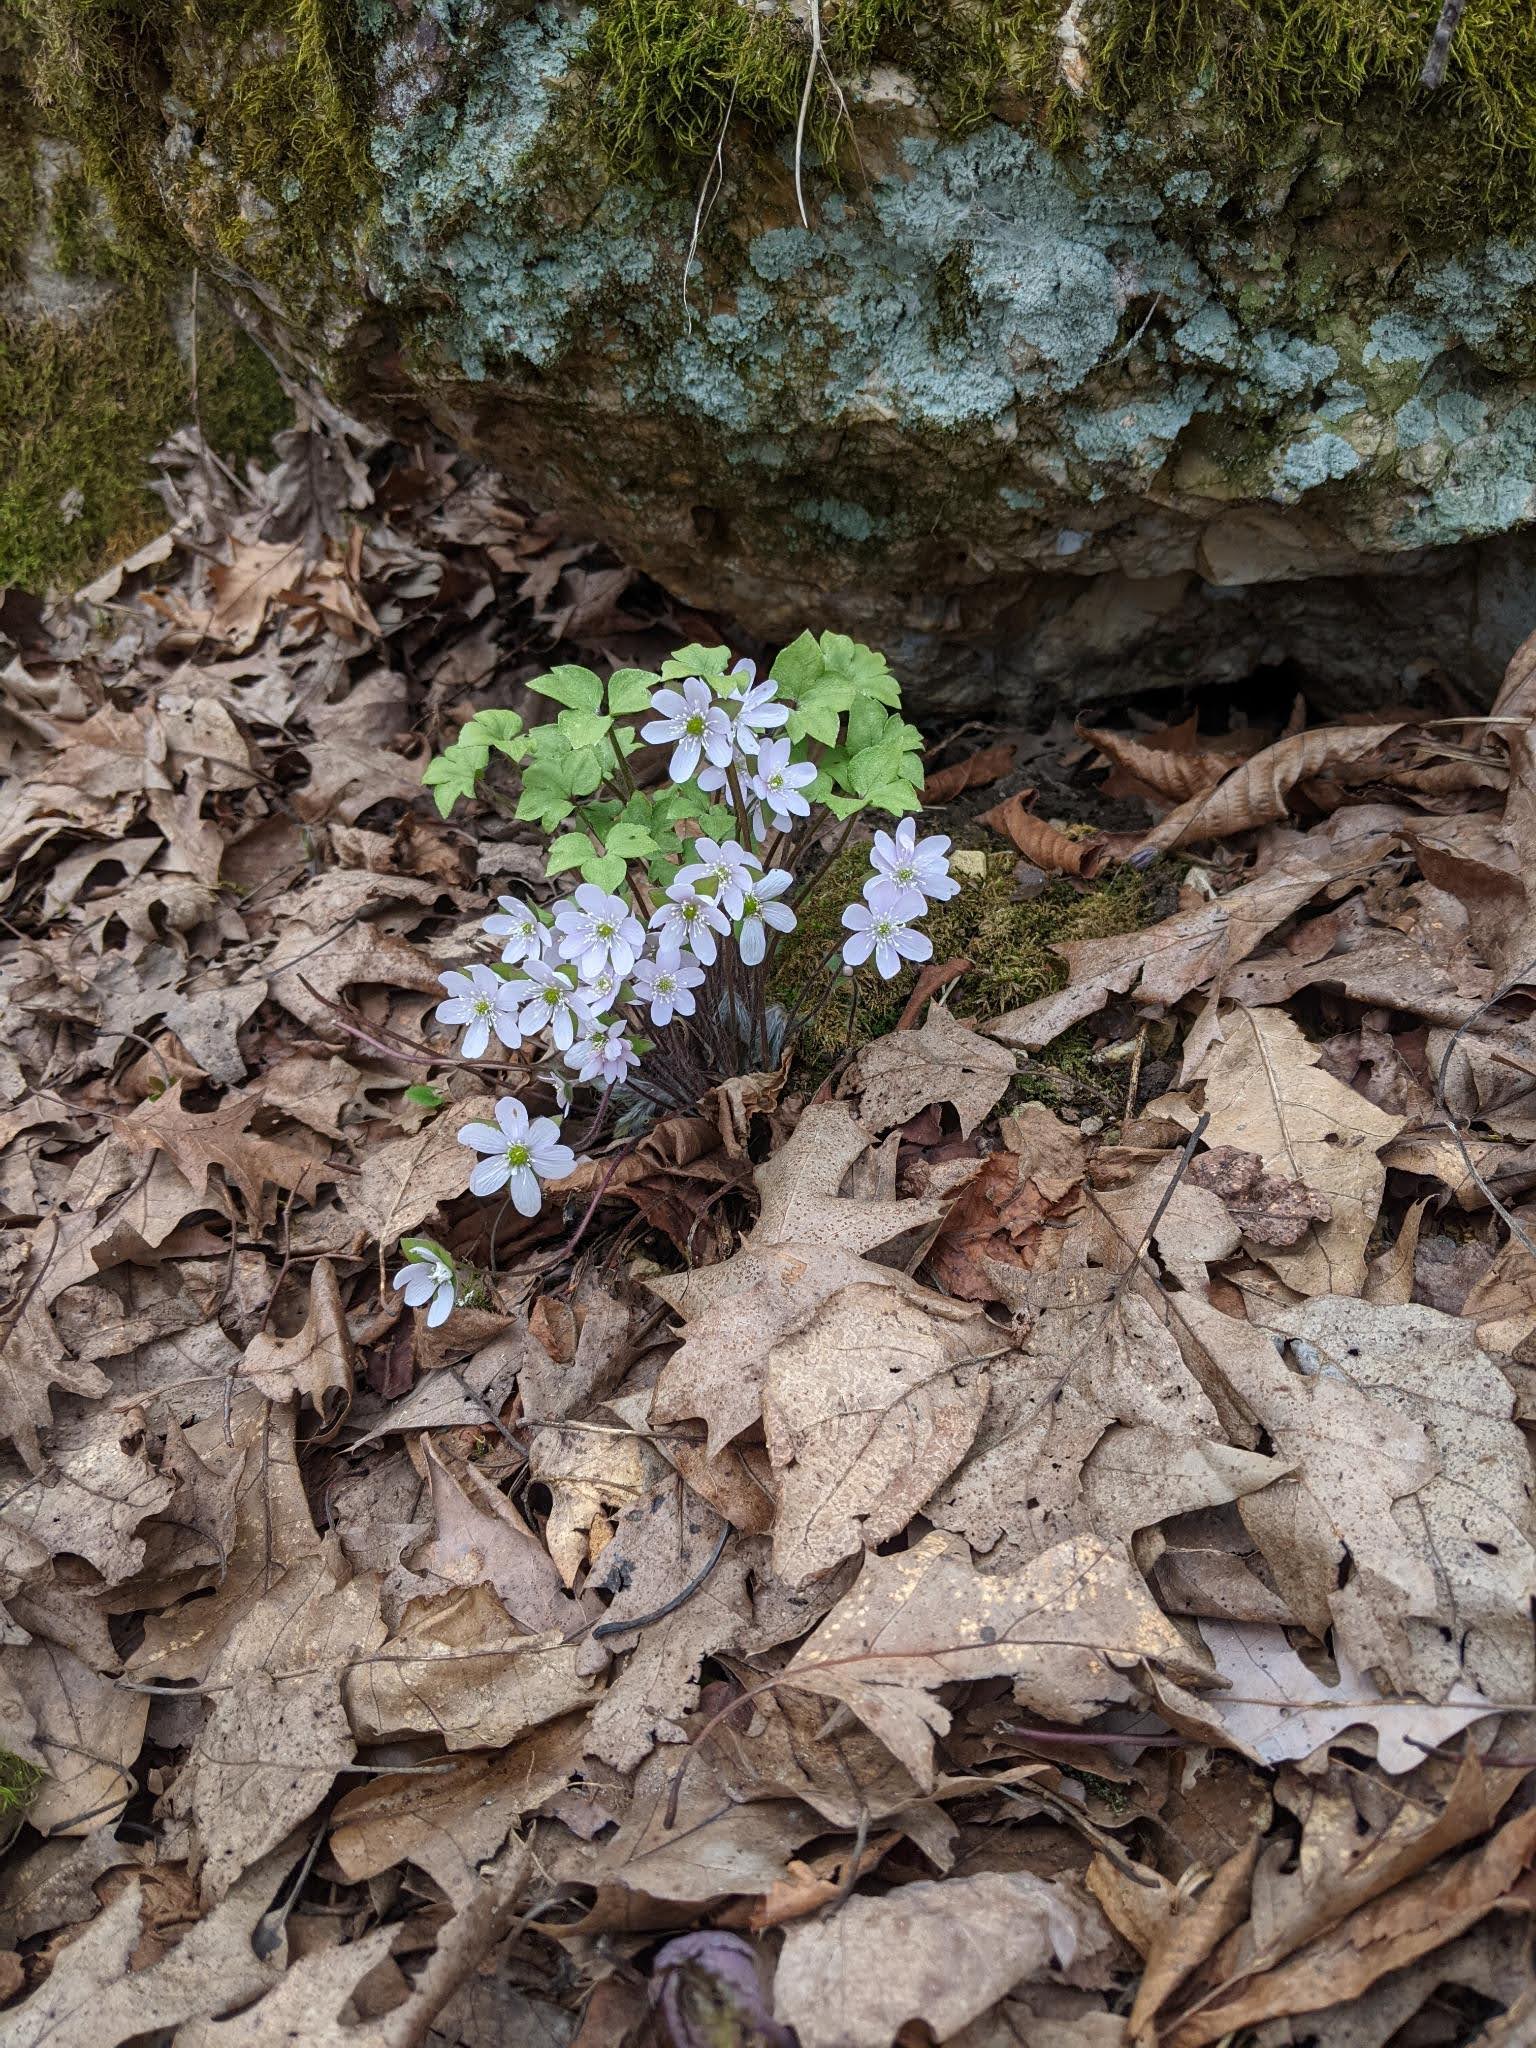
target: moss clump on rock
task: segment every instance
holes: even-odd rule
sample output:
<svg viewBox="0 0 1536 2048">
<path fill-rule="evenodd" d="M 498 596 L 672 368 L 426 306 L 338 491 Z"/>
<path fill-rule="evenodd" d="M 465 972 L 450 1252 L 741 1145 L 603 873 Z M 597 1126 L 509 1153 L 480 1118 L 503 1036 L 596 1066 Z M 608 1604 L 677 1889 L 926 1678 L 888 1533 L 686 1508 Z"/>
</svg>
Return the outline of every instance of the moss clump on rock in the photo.
<svg viewBox="0 0 1536 2048">
<path fill-rule="evenodd" d="M 91 184 L 108 193 L 120 228 L 145 264 L 179 262 L 178 241 L 188 232 L 252 278 L 293 285 L 297 266 L 320 266 L 372 192 L 366 140 L 374 86 L 367 38 L 352 0 L 17 0 L 36 38 L 38 78 L 49 113 L 77 140 Z M 163 150 L 168 109 L 187 109 L 187 149 L 205 137 L 209 147 L 198 147 L 199 178 L 189 218 L 178 211 L 188 194 L 167 192 Z"/>
<path fill-rule="evenodd" d="M 957 865 L 958 895 L 931 907 L 922 926 L 932 941 L 934 961 L 966 956 L 972 963 L 949 998 L 956 1015 L 986 1020 L 1066 985 L 1067 964 L 1053 948 L 1071 941 L 1112 936 L 1140 929 L 1160 915 L 1163 881 L 1157 867 L 1142 872 L 1118 866 L 1092 884 L 1053 880 L 1035 897 L 1020 897 L 1011 855 L 970 856 L 985 863 L 981 873 L 964 873 L 965 855 Z M 851 847 L 839 855 L 802 911 L 800 924 L 779 952 L 772 981 L 775 998 L 791 1011 L 815 1011 L 800 1040 L 800 1055 L 811 1073 L 825 1072 L 844 1052 L 893 1030 L 918 978 L 915 966 L 887 982 L 869 965 L 842 979 L 816 1008 L 827 983 L 823 963 L 842 946 L 842 906 L 857 899 L 869 872 L 866 850 Z M 1065 1041 L 1040 1058 L 1080 1064 L 1087 1059 L 1087 1046 Z"/>
<path fill-rule="evenodd" d="M 1214 137 L 1230 174 L 1261 179 L 1302 156 L 1334 150 L 1369 187 L 1361 196 L 1409 226 L 1465 233 L 1468 221 L 1499 230 L 1530 229 L 1536 145 L 1536 13 L 1526 0 L 1492 0 L 1459 23 L 1445 84 L 1431 93 L 1418 81 L 1435 16 L 1420 0 L 1091 0 L 1071 17 L 1075 48 L 1068 50 L 1059 0 L 821 0 L 823 61 L 811 77 L 807 135 L 828 169 L 849 156 L 845 100 L 877 63 L 910 76 L 946 130 L 960 133 L 1003 104 L 1056 147 L 1070 146 L 1105 119 L 1169 144 L 1174 173 L 1183 134 L 1192 167 L 1209 165 Z M 572 76 L 571 114 L 620 175 L 651 174 L 710 155 L 732 129 L 773 143 L 795 134 L 811 61 L 810 31 L 800 9 L 727 0 L 602 0 Z"/>
</svg>

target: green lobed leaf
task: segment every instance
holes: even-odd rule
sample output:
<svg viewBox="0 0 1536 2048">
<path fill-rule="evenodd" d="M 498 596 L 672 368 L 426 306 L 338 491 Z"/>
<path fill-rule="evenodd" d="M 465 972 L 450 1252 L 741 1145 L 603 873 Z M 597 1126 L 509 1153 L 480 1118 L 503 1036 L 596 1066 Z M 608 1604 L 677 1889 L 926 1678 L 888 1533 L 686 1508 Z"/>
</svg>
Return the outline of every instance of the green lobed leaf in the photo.
<svg viewBox="0 0 1536 2048">
<path fill-rule="evenodd" d="M 651 707 L 651 694 L 660 679 L 652 672 L 639 669 L 628 668 L 616 670 L 611 676 L 607 688 L 607 706 L 611 715 L 634 715 L 648 711 Z"/>
<path fill-rule="evenodd" d="M 598 713 L 602 708 L 604 692 L 600 679 L 590 670 L 578 665 L 565 664 L 557 666 L 545 675 L 531 680 L 529 687 L 540 694 L 572 709 Z"/>
<path fill-rule="evenodd" d="M 485 764 L 484 758 L 477 766 L 472 749 L 467 755 L 455 747 L 447 750 L 429 763 L 423 774 L 423 783 L 432 789 L 435 803 L 440 815 L 446 818 L 459 798 L 471 798 L 474 794 L 479 775 Z"/>
<path fill-rule="evenodd" d="M 415 1083 L 404 1090 L 405 1099 L 415 1105 L 430 1110 L 440 1109 L 448 1099 L 429 1083 Z M 403 1246 L 409 1241 L 402 1240 Z"/>
<path fill-rule="evenodd" d="M 658 843 L 652 832 L 640 823 L 619 819 L 604 836 L 607 852 L 626 859 L 648 856 L 658 852 Z"/>
<path fill-rule="evenodd" d="M 558 714 L 556 725 L 574 751 L 595 747 L 606 735 L 612 726 L 612 718 L 606 714 L 580 709 L 567 709 Z"/>
<path fill-rule="evenodd" d="M 585 832 L 573 831 L 562 835 L 554 840 L 549 849 L 546 862 L 546 874 L 552 876 L 580 867 L 593 850 L 592 842 Z"/>
<path fill-rule="evenodd" d="M 718 688 L 723 682 L 731 662 L 731 651 L 725 646 L 706 647 L 698 643 L 692 643 L 672 653 L 662 664 L 661 677 L 665 680 L 681 680 L 696 676 L 709 681 Z"/>
</svg>

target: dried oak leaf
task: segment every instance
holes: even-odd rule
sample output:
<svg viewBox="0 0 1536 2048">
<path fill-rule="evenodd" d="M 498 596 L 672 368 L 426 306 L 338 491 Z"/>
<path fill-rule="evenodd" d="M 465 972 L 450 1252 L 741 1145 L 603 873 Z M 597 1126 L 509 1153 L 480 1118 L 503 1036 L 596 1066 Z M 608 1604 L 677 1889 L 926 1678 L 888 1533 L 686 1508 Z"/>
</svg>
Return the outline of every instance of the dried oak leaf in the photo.
<svg viewBox="0 0 1536 2048">
<path fill-rule="evenodd" d="M 592 1713 L 586 1745 L 587 1752 L 623 1772 L 634 1770 L 660 1738 L 675 1738 L 684 1717 L 697 1704 L 702 1660 L 736 1648 L 751 1618 L 746 1561 L 738 1544 L 728 1545 L 699 1589 L 682 1605 L 636 1634 L 618 1634 L 607 1646 L 627 1660 Z M 616 1625 L 660 1610 L 697 1577 L 714 1557 L 722 1526 L 718 1516 L 698 1502 L 675 1476 L 624 1514 L 596 1564 L 591 1586 L 614 1593 L 603 1625 Z"/>
<path fill-rule="evenodd" d="M 299 1196 L 312 1197 L 326 1171 L 323 1161 L 295 1147 L 251 1134 L 247 1128 L 261 1105 L 257 1097 L 233 1097 L 205 1115 L 183 1109 L 179 1080 L 157 1099 L 140 1104 L 128 1117 L 115 1119 L 116 1133 L 131 1150 L 141 1153 L 160 1149 L 171 1158 L 199 1200 L 206 1194 L 210 1170 L 217 1165 L 244 1200 L 252 1216 L 260 1215 L 263 1186 L 270 1183 Z"/>
<path fill-rule="evenodd" d="M 143 1745 L 149 1705 L 147 1695 L 130 1693 L 59 1644 L 40 1640 L 5 1648 L 5 1676 L 35 1728 L 35 1751 L 49 1775 L 36 1791 L 27 1811 L 31 1825 L 50 1836 L 83 1836 L 107 1822 L 115 1822 L 137 1787 L 131 1770 Z"/>
<path fill-rule="evenodd" d="M 68 1357 L 39 1289 L 31 1289 L 23 1298 L 0 1339 L 0 1435 L 12 1441 L 26 1466 L 35 1474 L 45 1467 L 37 1432 L 49 1428 L 52 1418 L 50 1392 L 53 1388 L 88 1399 L 98 1399 L 111 1392 L 111 1383 L 94 1363 Z"/>
<path fill-rule="evenodd" d="M 1536 1584 L 1536 1508 L 1532 1498 L 1529 1453 L 1515 1415 L 1515 1395 L 1507 1377 L 1476 1344 L 1470 1323 L 1417 1305 L 1392 1308 L 1334 1296 L 1273 1312 L 1271 1326 L 1291 1336 L 1291 1351 L 1322 1379 L 1347 1380 L 1377 1415 L 1423 1431 L 1434 1465 L 1409 1500 L 1392 1506 L 1401 1558 L 1418 1567 L 1400 1577 L 1418 1596 L 1406 1602 L 1394 1626 L 1345 1646 L 1358 1664 L 1384 1670 L 1399 1690 L 1447 1700 L 1460 1682 L 1495 1700 L 1526 1701 L 1536 1697 L 1536 1647 L 1529 1621 L 1531 1587 Z M 1333 1596 L 1336 1617 L 1347 1611 L 1348 1585 Z"/>
<path fill-rule="evenodd" d="M 773 1534 L 774 1570 L 794 1587 L 900 1532 L 957 1464 L 972 1442 L 986 1407 L 987 1381 L 980 1364 L 1008 1346 L 1008 1337 L 979 1313 L 931 1296 L 918 1300 L 881 1286 L 852 1286 L 825 1300 L 814 1322 L 779 1340 L 770 1351 L 762 1401 L 765 1439 L 778 1484 L 778 1511 Z"/>
<path fill-rule="evenodd" d="M 1040 1978 L 1110 1944 L 1109 1930 L 1087 1897 L 1023 1871 L 994 1871 L 971 1877 L 903 1885 L 881 1898 L 853 1896 L 835 1914 L 788 1928 L 773 1988 L 775 2014 L 792 2028 L 802 2048 L 886 2048 L 910 2021 L 923 2021 L 934 2039 L 948 2041 L 1025 1979 Z"/>
<path fill-rule="evenodd" d="M 1326 1223 L 1333 1219 L 1329 1200 L 1298 1180 L 1265 1173 L 1261 1156 L 1230 1145 L 1218 1145 L 1196 1157 L 1187 1170 L 1187 1180 L 1217 1195 L 1247 1237 L 1259 1245 L 1291 1247 L 1303 1237 L 1313 1222 Z"/>
<path fill-rule="evenodd" d="M 459 1910 L 479 1892 L 481 1867 L 503 1847 L 513 1826 L 561 1792 L 581 1770 L 584 1721 L 574 1715 L 540 1728 L 508 1749 L 492 1755 L 460 1755 L 431 1776 L 413 1773 L 372 1778 L 344 1795 L 332 1809 L 328 1850 L 349 1882 L 362 1883 L 408 1861 L 427 1873 Z"/>
<path fill-rule="evenodd" d="M 933 1788 L 933 1737 L 950 1727 L 950 1715 L 935 1694 L 955 1681 L 1000 1676 L 1012 1678 L 1016 1698 L 1032 1713 L 1074 1724 L 1145 1693 L 1136 1674 L 1157 1669 L 1182 1684 L 1208 1681 L 1210 1661 L 1194 1652 L 1151 1599 L 1138 1573 L 1115 1551 L 1090 1537 L 1058 1544 L 1017 1572 L 978 1573 L 964 1541 L 936 1531 L 899 1556 L 867 1556 L 860 1578 L 785 1667 L 783 1681 L 846 1703 L 926 1790 Z"/>
<path fill-rule="evenodd" d="M 1077 725 L 1078 736 L 1093 745 L 1111 765 L 1111 773 L 1101 787 L 1104 795 L 1139 796 L 1182 803 L 1209 790 L 1231 771 L 1238 760 L 1258 749 L 1262 737 L 1254 730 L 1201 744 L 1194 714 L 1180 724 L 1141 737 L 1108 729 Z"/>
<path fill-rule="evenodd" d="M 586 1616 L 565 1590 L 549 1554 L 524 1523 L 514 1507 L 469 1464 L 459 1473 L 450 1471 L 426 1434 L 419 1440 L 430 1486 L 433 1521 L 432 1535 L 409 1555 L 409 1568 L 426 1592 L 480 1585 L 490 1586 L 517 1627 L 534 1634 L 553 1629 L 569 1634 L 586 1629 Z"/>
<path fill-rule="evenodd" d="M 1016 1072 L 1016 1062 L 1006 1048 L 972 1030 L 941 1007 L 932 1006 L 921 1029 L 894 1033 L 864 1047 L 858 1057 L 859 1120 L 875 1135 L 904 1124 L 933 1103 L 951 1103 L 956 1110 L 962 1138 L 970 1135 L 1002 1098 Z"/>
<path fill-rule="evenodd" d="M 1224 1039 L 1206 1063 L 1207 1143 L 1258 1153 L 1265 1174 L 1300 1182 L 1327 1203 L 1328 1220 L 1314 1224 L 1296 1248 L 1268 1250 L 1265 1261 L 1288 1286 L 1305 1295 L 1359 1292 L 1365 1279 L 1367 1245 L 1376 1222 L 1385 1181 L 1381 1150 L 1400 1134 L 1404 1120 L 1381 1111 L 1322 1070 L 1319 1054 L 1285 1011 L 1272 1008 L 1224 1013 Z"/>
<path fill-rule="evenodd" d="M 1005 1298 L 994 1265 L 1025 1271 L 1033 1264 L 1036 1244 L 1045 1219 L 1054 1208 L 1035 1184 L 1023 1176 L 1023 1160 L 1009 1151 L 991 1154 L 954 1202 L 925 1260 L 925 1272 L 942 1290 L 960 1300 L 983 1303 Z"/>
<path fill-rule="evenodd" d="M 323 1257 L 313 1265 L 307 1314 L 303 1326 L 289 1338 L 278 1338 L 260 1330 L 246 1350 L 242 1371 L 265 1397 L 276 1402 L 305 1398 L 329 1424 L 337 1420 L 352 1398 L 355 1355 L 333 1266 Z"/>
<path fill-rule="evenodd" d="M 1376 1756 L 1383 1770 L 1395 1774 L 1418 1767 L 1428 1748 L 1450 1744 L 1459 1731 L 1499 1709 L 1464 1685 L 1453 1686 L 1442 1705 L 1387 1696 L 1340 1651 L 1337 1685 L 1326 1685 L 1300 1660 L 1281 1627 L 1200 1621 L 1201 1635 L 1229 1692 L 1206 1695 L 1200 1705 L 1232 1742 L 1266 1765 L 1305 1757 L 1350 1729 L 1369 1725 L 1377 1731 Z"/>
</svg>

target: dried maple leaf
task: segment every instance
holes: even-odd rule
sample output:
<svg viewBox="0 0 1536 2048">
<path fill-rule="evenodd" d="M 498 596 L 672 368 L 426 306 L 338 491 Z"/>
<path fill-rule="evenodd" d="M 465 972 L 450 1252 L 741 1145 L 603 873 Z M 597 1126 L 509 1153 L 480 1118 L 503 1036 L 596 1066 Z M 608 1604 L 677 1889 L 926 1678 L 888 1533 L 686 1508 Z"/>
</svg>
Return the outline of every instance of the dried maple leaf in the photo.
<svg viewBox="0 0 1536 2048">
<path fill-rule="evenodd" d="M 774 1570 L 794 1587 L 829 1571 L 841 1561 L 898 1533 L 960 1461 L 975 1435 L 986 1407 L 987 1381 L 980 1363 L 1007 1347 L 1007 1337 L 978 1314 L 934 1297 L 919 1300 L 877 1285 L 845 1288 L 823 1303 L 814 1323 L 780 1339 L 770 1352 L 762 1402 L 765 1439 L 777 1481 L 778 1510 L 773 1533 Z"/>
<path fill-rule="evenodd" d="M 1020 1702 L 1034 1713 L 1070 1723 L 1087 1720 L 1111 1704 L 1141 1696 L 1135 1673 L 1155 1667 L 1183 1683 L 1204 1682 L 1211 1670 L 1156 1607 L 1138 1574 L 1114 1550 L 1090 1538 L 1058 1544 L 1017 1572 L 977 1573 L 966 1543 L 936 1531 L 902 1554 L 867 1557 L 859 1579 L 786 1666 L 782 1681 L 845 1702 L 925 1789 L 933 1787 L 933 1736 L 948 1729 L 951 1716 L 936 1694 L 956 1681 L 1007 1675 Z"/>
</svg>

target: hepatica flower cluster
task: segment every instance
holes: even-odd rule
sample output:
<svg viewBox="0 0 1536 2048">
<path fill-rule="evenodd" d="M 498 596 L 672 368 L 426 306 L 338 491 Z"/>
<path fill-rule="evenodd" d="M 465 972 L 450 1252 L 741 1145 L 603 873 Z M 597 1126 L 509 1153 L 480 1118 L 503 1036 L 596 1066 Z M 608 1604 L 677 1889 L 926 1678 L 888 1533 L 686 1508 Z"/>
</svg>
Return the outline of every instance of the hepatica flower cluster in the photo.
<svg viewBox="0 0 1536 2048">
<path fill-rule="evenodd" d="M 862 897 L 842 909 L 843 944 L 827 958 L 828 979 L 868 963 L 886 979 L 932 954 L 921 924 L 930 903 L 955 895 L 944 838 L 917 834 L 922 736 L 900 716 L 900 691 L 882 656 L 838 634 L 804 635 L 778 656 L 766 678 L 721 647 L 687 646 L 653 672 L 620 669 L 605 682 L 584 667 L 560 666 L 530 685 L 561 708 L 548 722 L 528 728 L 514 711 L 481 711 L 425 772 L 442 815 L 475 794 L 547 835 L 551 901 L 502 897 L 483 923 L 489 957 L 442 975 L 445 995 L 435 1014 L 467 1060 L 495 1060 L 516 1077 L 489 1121 L 463 1126 L 472 1192 L 536 1215 L 546 1186 L 567 1179 L 578 1162 L 562 1120 L 579 1105 L 583 1145 L 671 1110 L 690 1109 L 718 1082 L 777 1064 L 801 1022 L 769 1000 L 774 954 L 866 812 L 897 823 L 874 831 Z M 429 1239 L 410 1238 L 395 1286 L 436 1325 L 452 1310 L 458 1281 L 450 1254 Z M 533 1114 L 523 1096 L 541 1097 L 560 1114 Z"/>
</svg>

